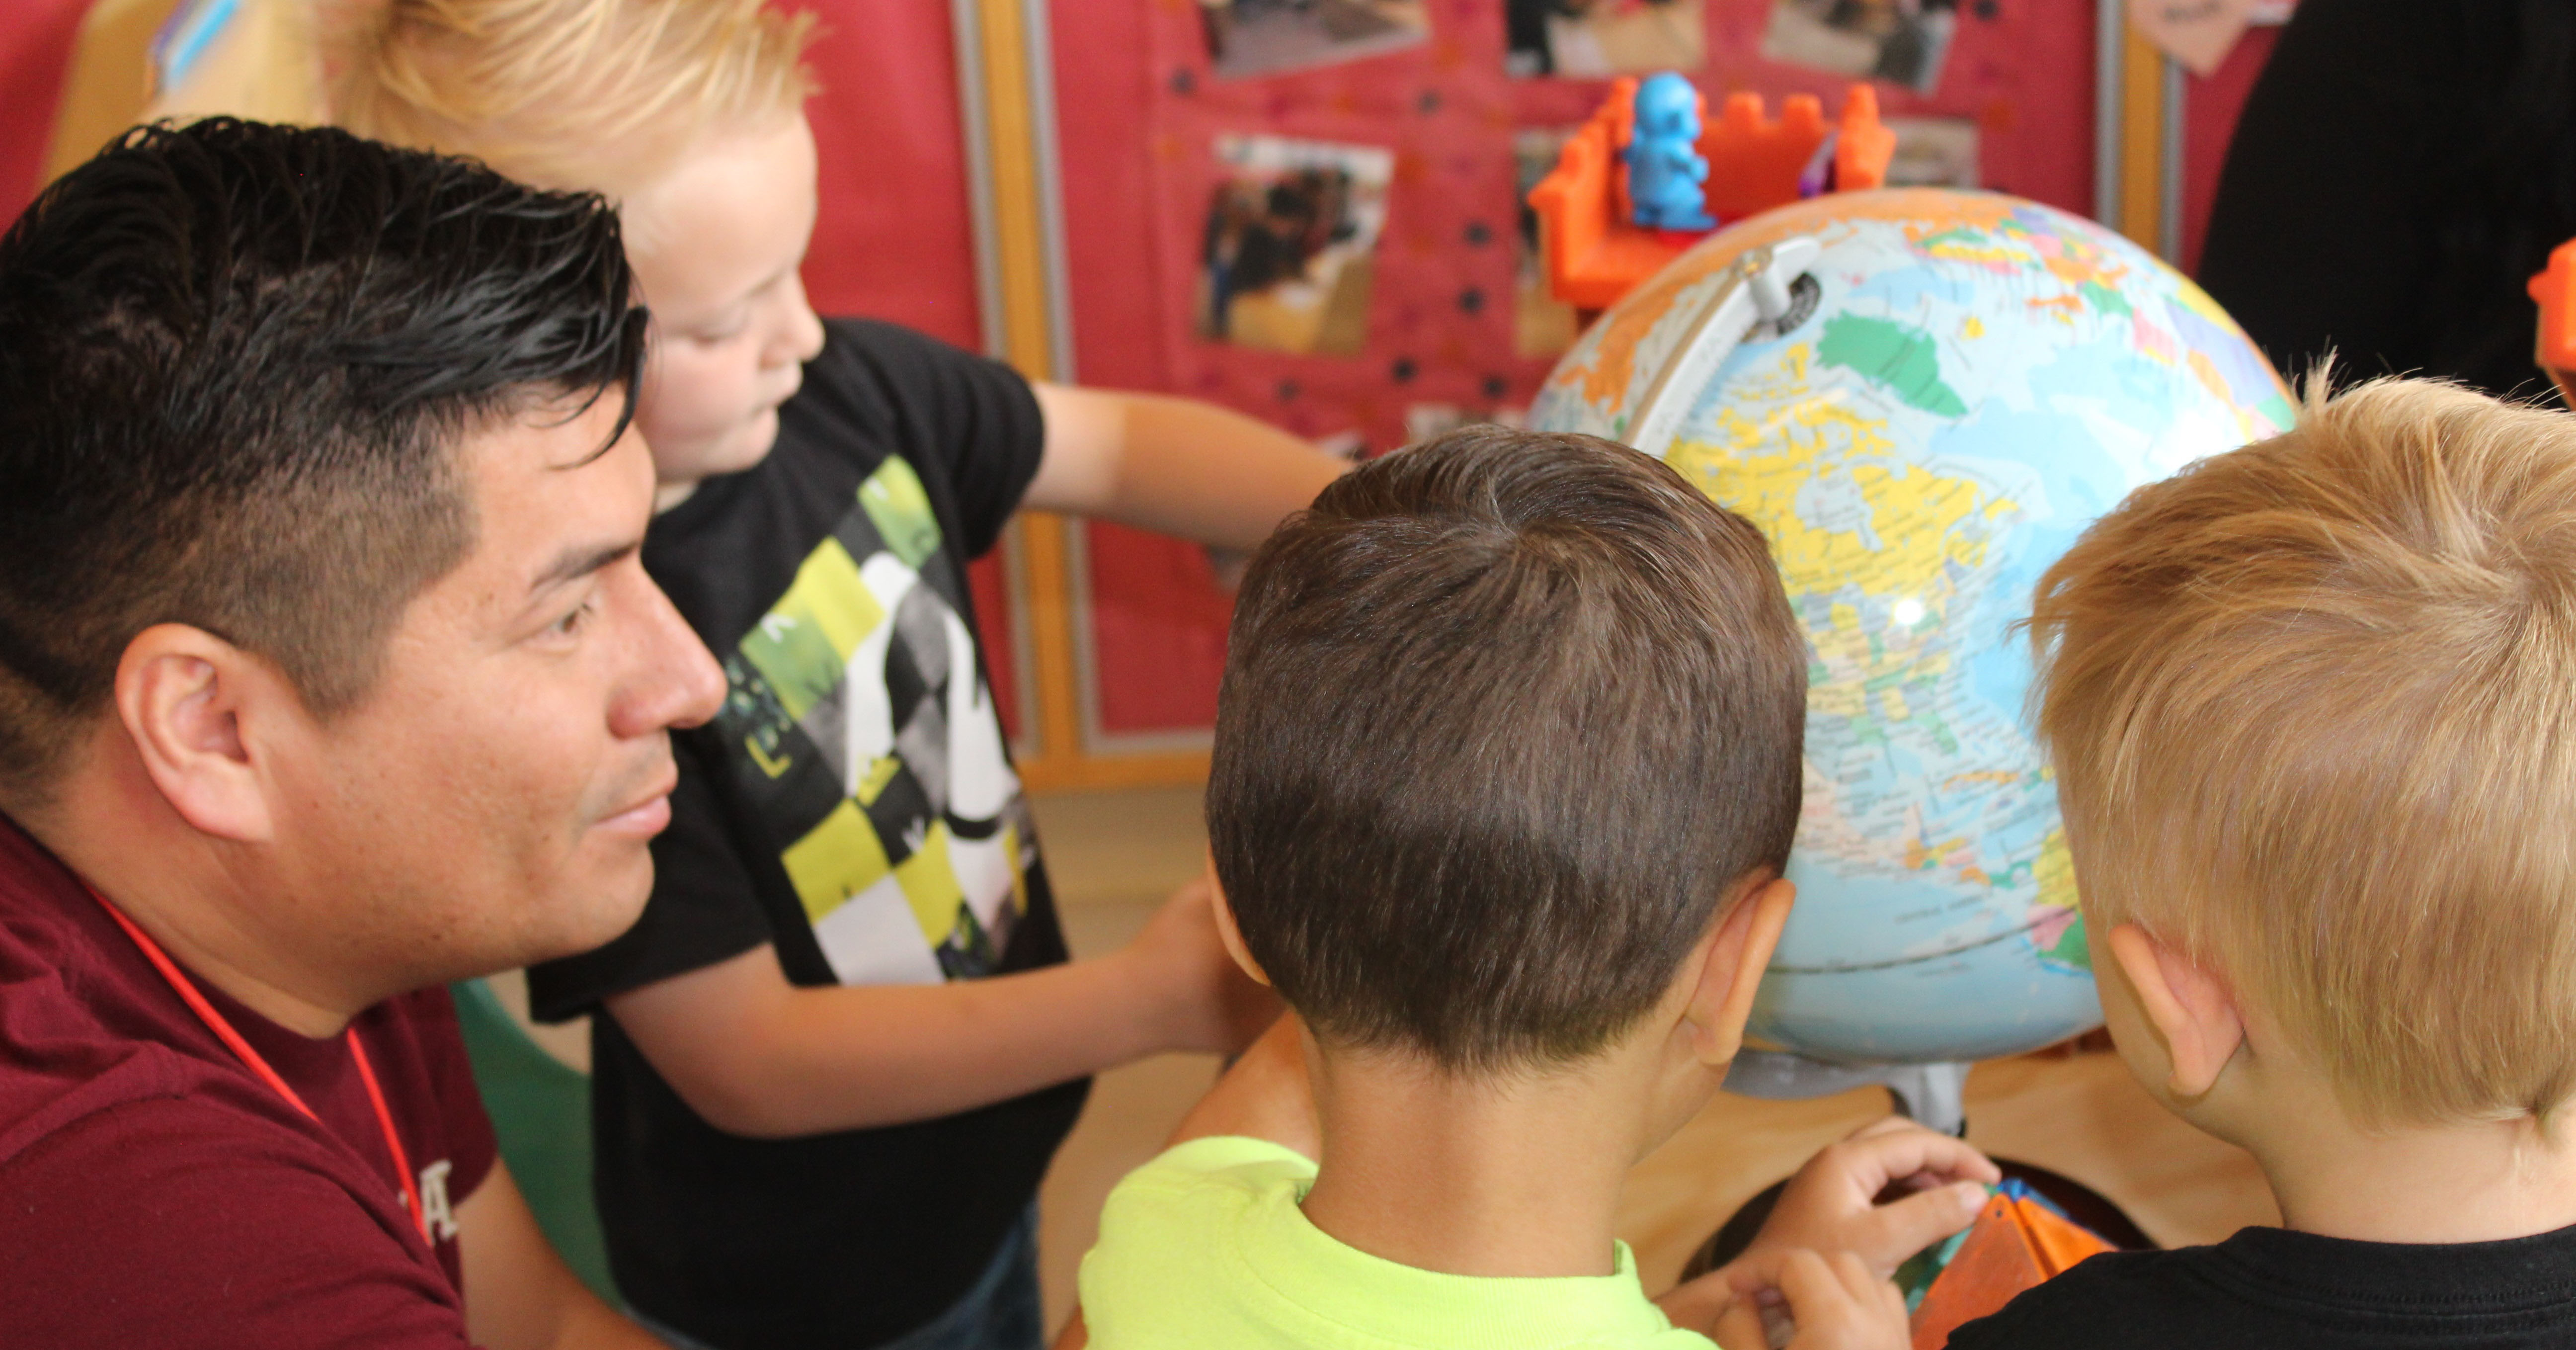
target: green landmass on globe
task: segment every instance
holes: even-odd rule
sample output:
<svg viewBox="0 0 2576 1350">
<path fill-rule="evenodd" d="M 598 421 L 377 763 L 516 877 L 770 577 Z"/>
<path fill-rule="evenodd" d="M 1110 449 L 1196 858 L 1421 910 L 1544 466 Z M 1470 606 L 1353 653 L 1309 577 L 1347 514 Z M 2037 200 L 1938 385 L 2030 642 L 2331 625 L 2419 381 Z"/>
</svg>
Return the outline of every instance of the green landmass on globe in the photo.
<svg viewBox="0 0 2576 1350">
<path fill-rule="evenodd" d="M 1827 195 L 1759 215 L 1708 238 L 1601 316 L 1550 376 L 1531 415 L 1534 426 L 1630 439 L 1646 397 L 1749 249 L 1803 237 L 1822 247 L 1805 269 L 1812 303 L 1745 338 L 1698 388 L 1664 393 L 1688 404 L 1663 457 L 1685 477 L 1765 530 L 1811 644 L 1806 803 L 1790 871 L 1802 897 L 1764 987 L 1754 1029 L 1760 1044 L 1841 1062 L 1949 1062 L 2022 1052 L 2099 1023 L 2073 874 L 2047 768 L 2024 723 L 2030 664 L 2018 630 L 2038 575 L 2098 516 L 2132 490 L 2204 457 L 2287 429 L 2293 405 L 2278 376 L 2222 310 L 2187 279 L 2108 229 L 2040 205 L 1995 194 L 1916 189 Z"/>
</svg>

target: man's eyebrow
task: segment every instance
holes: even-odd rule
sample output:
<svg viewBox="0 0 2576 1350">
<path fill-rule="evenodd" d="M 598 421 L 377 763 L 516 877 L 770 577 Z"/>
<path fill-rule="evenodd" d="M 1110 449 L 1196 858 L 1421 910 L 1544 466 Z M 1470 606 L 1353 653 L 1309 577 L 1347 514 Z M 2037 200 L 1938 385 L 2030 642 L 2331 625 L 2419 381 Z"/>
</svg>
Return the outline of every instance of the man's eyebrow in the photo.
<svg viewBox="0 0 2576 1350">
<path fill-rule="evenodd" d="M 604 569 L 635 553 L 640 547 L 640 538 L 606 545 L 580 545 L 567 549 L 534 579 L 530 588 L 532 594 L 585 577 Z"/>
</svg>

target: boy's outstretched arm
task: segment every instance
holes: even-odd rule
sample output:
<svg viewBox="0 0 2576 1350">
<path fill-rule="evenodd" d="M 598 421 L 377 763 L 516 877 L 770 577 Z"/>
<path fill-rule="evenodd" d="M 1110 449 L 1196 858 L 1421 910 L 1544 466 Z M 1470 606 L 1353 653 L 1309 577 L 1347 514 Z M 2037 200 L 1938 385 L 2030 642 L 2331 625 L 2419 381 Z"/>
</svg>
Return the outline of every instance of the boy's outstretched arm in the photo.
<svg viewBox="0 0 2576 1350">
<path fill-rule="evenodd" d="M 1022 501 L 1025 507 L 1093 516 L 1231 549 L 1251 550 L 1287 515 L 1304 507 L 1348 465 L 1275 426 L 1206 402 L 1169 396 L 1041 384 L 1034 386 L 1046 425 L 1041 464 Z"/>
<path fill-rule="evenodd" d="M 787 983 L 769 946 L 609 999 L 608 1012 L 688 1105 L 716 1128 L 748 1137 L 781 1138 L 923 1120 L 979 1107 L 1167 1049 L 1237 1052 L 1277 1015 L 1276 997 L 1240 975 L 1215 936 L 1211 883 L 1203 877 L 1179 890 L 1130 945 L 1106 957 L 1019 974 L 933 986 L 796 987 Z"/>
</svg>

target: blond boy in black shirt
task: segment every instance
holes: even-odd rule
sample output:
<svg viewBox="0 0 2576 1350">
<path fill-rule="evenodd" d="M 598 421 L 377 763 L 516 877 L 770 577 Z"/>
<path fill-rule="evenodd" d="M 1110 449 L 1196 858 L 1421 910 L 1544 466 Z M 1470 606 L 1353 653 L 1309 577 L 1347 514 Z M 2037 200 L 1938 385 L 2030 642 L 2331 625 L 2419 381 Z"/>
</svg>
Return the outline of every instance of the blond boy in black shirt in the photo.
<svg viewBox="0 0 2576 1350">
<path fill-rule="evenodd" d="M 593 1011 L 598 1189 L 614 1272 L 628 1301 L 680 1345 L 856 1347 L 1037 1344 L 1030 1201 L 1094 1071 L 1166 1049 L 1239 1049 L 1276 1006 L 1230 969 L 1202 886 L 1178 894 L 1127 950 L 1069 963 L 985 672 L 964 571 L 1021 504 L 1098 516 L 1246 549 L 1341 468 L 1285 433 L 1201 402 L 1046 385 L 891 324 L 817 319 L 797 277 L 816 214 L 816 150 L 802 112 L 810 21 L 748 0 L 391 0 L 343 53 L 334 115 L 366 135 L 476 155 L 517 178 L 616 198 L 654 328 L 636 422 L 654 451 L 661 512 L 643 547 L 646 566 L 724 663 L 730 695 L 714 722 L 684 740 L 672 828 L 655 844 L 656 891 L 638 928 L 603 951 L 531 974 L 540 1015 Z"/>
<path fill-rule="evenodd" d="M 2098 1256 L 1951 1337 L 1953 1350 L 2011 1347 L 2527 1347 L 2576 1345 L 2576 1152 L 2565 1109 L 2576 1081 L 2576 421 L 2427 381 L 2383 381 L 2305 408 L 2297 429 L 2135 493 L 2042 578 L 2032 619 L 2042 678 L 2040 726 L 2055 763 L 2109 1027 L 2134 1075 L 2172 1111 L 2256 1156 L 2280 1200 L 2283 1228 L 2250 1228 L 2216 1247 Z"/>
</svg>

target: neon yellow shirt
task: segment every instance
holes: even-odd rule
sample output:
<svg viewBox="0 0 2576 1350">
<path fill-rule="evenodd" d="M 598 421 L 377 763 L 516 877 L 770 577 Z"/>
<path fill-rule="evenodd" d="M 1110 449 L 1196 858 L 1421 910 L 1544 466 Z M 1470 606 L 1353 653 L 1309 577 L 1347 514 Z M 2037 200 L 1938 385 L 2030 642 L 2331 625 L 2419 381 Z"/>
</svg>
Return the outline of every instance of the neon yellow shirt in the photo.
<svg viewBox="0 0 2576 1350">
<path fill-rule="evenodd" d="M 1316 1164 L 1276 1144 L 1237 1136 L 1193 1140 L 1166 1152 L 1122 1181 L 1106 1202 L 1098 1243 L 1081 1264 L 1079 1296 L 1096 1350 L 1289 1350 L 1575 1350 L 1712 1350 L 1708 1338 L 1673 1327 L 1643 1292 L 1629 1248 L 1618 1243 L 1614 1274 L 1596 1277 L 1518 1278 L 1470 1277 L 1419 1270 L 1366 1254 L 1319 1231 L 1298 1208 L 1316 1176 Z"/>
</svg>

